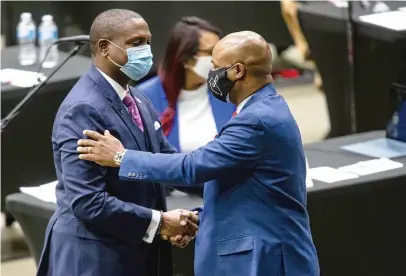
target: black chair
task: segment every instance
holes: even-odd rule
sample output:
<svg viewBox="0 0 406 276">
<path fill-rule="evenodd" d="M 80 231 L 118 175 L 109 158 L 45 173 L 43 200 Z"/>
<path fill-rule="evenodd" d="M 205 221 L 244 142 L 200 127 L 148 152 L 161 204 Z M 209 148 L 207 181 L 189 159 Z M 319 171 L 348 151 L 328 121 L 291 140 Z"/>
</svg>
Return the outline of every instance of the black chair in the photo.
<svg viewBox="0 0 406 276">
<path fill-rule="evenodd" d="M 41 255 L 47 224 L 55 209 L 55 204 L 42 201 L 28 195 L 20 193 L 15 193 L 6 197 L 6 207 L 20 225 L 23 232 L 30 251 L 34 258 L 36 263 L 38 263 Z"/>
</svg>

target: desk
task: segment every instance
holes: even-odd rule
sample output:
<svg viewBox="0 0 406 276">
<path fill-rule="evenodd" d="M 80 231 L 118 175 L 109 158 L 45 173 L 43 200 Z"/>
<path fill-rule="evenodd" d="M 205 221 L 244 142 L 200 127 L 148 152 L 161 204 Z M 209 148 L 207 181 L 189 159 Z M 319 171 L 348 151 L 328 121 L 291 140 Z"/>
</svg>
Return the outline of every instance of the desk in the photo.
<svg viewBox="0 0 406 276">
<path fill-rule="evenodd" d="M 6 195 L 18 191 L 19 184 L 23 183 L 34 186 L 53 181 L 56 177 L 54 170 L 53 156 L 51 140 L 52 127 L 55 115 L 61 103 L 69 91 L 83 73 L 87 71 L 91 63 L 91 59 L 79 56 L 76 56 L 66 63 L 64 67 L 49 80 L 48 84 L 39 91 L 37 95 L 25 106 L 20 114 L 12 121 L 1 135 L 1 155 L 2 159 L 1 176 L 1 191 L 2 211 L 3 209 Z M 25 96 L 29 89 L 16 87 L 9 85 L 1 85 L 1 117 L 4 118 L 13 107 Z M 18 47 L 9 47 L 1 51 L 1 68 L 12 68 L 32 71 L 36 72 L 38 64 L 24 67 L 19 65 L 18 60 Z M 60 59 L 66 58 L 66 53 L 60 52 Z M 47 75 L 51 69 L 46 69 L 42 71 Z"/>
<path fill-rule="evenodd" d="M 314 187 L 308 189 L 308 210 L 310 215 L 313 237 L 318 251 L 322 275 L 331 276 L 406 276 L 406 266 L 404 260 L 404 248 L 406 248 L 406 227 L 404 211 L 406 207 L 406 167 L 399 169 L 332 184 L 327 184 L 316 181 Z M 15 194 L 7 198 L 7 207 L 16 214 L 17 220 L 23 219 L 22 228 L 27 235 L 27 239 L 37 260 L 41 250 L 46 226 L 48 220 L 55 209 L 55 205 L 43 202 L 24 194 Z M 360 134 L 333 139 L 310 145 L 305 147 L 307 157 L 311 167 L 348 165 L 368 158 L 339 150 L 339 146 L 384 136 L 384 131 Z M 186 249 L 173 249 L 174 270 L 181 276 L 193 276 L 193 254 L 194 246 L 192 242 Z M 194 197 L 168 197 L 168 209 L 191 208 L 201 204 L 201 199 Z M 406 164 L 406 157 L 395 160 Z M 23 222 L 28 219 L 28 223 Z"/>
<path fill-rule="evenodd" d="M 354 2 L 354 15 L 355 19 L 354 60 L 356 105 L 357 127 L 357 133 L 385 128 L 396 106 L 395 95 L 391 95 L 390 90 L 391 84 L 406 78 L 406 31 L 398 32 L 362 22 L 357 17 L 369 13 L 362 10 L 358 2 Z M 347 9 L 337 8 L 331 3 L 314 1 L 301 6 L 298 15 L 300 23 L 322 78 L 330 116 L 331 126 L 330 137 L 342 136 L 351 133 L 349 111 L 349 85 L 346 31 Z M 387 2 L 393 11 L 399 6 L 405 6 L 404 2 Z"/>
<path fill-rule="evenodd" d="M 329 184 L 316 181 L 313 188 L 308 189 L 308 209 L 311 221 L 312 232 L 315 244 L 318 251 L 322 275 L 333 276 L 384 276 L 388 275 L 395 276 L 406 275 L 406 268 L 404 250 L 406 246 L 406 223 L 404 211 L 406 207 L 406 167 L 361 177 L 345 181 Z M 384 137 L 385 131 L 376 131 L 331 139 L 306 146 L 305 149 L 310 167 L 329 166 L 335 168 L 371 159 L 363 156 L 340 150 L 340 146 L 372 139 Z M 406 166 L 406 158 L 393 159 L 402 163 Z"/>
</svg>

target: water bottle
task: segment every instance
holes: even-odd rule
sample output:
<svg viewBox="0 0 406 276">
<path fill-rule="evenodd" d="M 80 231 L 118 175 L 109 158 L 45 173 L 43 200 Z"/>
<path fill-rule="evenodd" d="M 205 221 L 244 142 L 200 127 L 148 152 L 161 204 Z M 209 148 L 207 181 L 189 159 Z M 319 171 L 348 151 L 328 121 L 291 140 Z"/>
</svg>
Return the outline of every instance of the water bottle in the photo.
<svg viewBox="0 0 406 276">
<path fill-rule="evenodd" d="M 44 15 L 42 18 L 42 22 L 39 27 L 39 35 L 40 57 L 41 62 L 44 58 L 48 48 L 51 45 L 58 39 L 58 30 L 56 25 L 53 21 L 53 17 L 50 15 Z M 44 68 L 51 68 L 55 66 L 58 62 L 59 56 L 57 45 L 54 45 L 49 52 L 42 66 Z"/>
<path fill-rule="evenodd" d="M 19 56 L 18 54 L 19 63 L 24 66 L 31 65 L 35 63 L 37 58 L 37 51 L 35 46 L 36 34 L 36 26 L 32 19 L 32 14 L 27 12 L 20 15 L 20 21 L 17 27 L 17 36 L 19 47 Z"/>
</svg>

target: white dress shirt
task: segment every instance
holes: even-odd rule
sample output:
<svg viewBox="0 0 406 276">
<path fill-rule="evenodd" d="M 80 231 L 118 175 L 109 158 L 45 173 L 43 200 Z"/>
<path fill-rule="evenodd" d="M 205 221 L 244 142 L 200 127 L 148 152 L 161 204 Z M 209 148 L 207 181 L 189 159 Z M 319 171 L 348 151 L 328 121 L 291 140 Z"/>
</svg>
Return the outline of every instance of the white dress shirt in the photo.
<svg viewBox="0 0 406 276">
<path fill-rule="evenodd" d="M 152 210 L 152 218 L 143 240 L 144 241 L 148 243 L 152 243 L 158 229 L 161 218 L 161 214 L 160 211 L 154 210 Z M 99 71 L 102 75 L 108 82 L 111 86 L 117 93 L 119 96 L 122 101 L 126 95 L 126 89 L 125 89 L 119 84 L 114 80 L 107 75 L 105 73 L 98 69 Z"/>
<path fill-rule="evenodd" d="M 179 129 L 179 144 L 181 152 L 192 152 L 200 147 L 205 146 L 208 142 L 212 141 L 217 133 L 217 129 L 215 119 L 213 113 L 206 84 L 195 90 L 181 90 L 178 99 L 177 106 Z"/>
<path fill-rule="evenodd" d="M 309 172 L 309 167 L 308 162 L 306 157 L 305 156 L 306 164 L 306 187 L 311 187 L 313 186 L 313 182 Z M 237 114 L 241 111 L 244 106 L 254 94 L 253 94 L 246 98 L 237 106 L 236 113 Z"/>
</svg>

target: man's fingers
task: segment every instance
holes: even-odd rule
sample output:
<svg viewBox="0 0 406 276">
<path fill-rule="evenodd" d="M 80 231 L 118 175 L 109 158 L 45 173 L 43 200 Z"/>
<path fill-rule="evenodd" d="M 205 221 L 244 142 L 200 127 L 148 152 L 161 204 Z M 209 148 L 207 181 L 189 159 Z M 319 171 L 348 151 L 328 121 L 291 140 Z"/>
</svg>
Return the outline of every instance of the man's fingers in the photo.
<svg viewBox="0 0 406 276">
<path fill-rule="evenodd" d="M 186 226 L 189 220 L 189 215 L 188 213 L 184 211 L 180 211 L 180 225 L 182 226 Z"/>
<path fill-rule="evenodd" d="M 181 248 L 183 248 L 187 246 L 191 239 L 187 236 L 184 236 L 181 240 L 177 245 Z"/>
<path fill-rule="evenodd" d="M 182 220 L 185 221 L 191 221 L 197 224 L 199 220 L 197 213 L 197 211 L 191 212 L 192 211 L 183 210 L 179 210 L 181 211 L 181 225 L 184 226 L 187 224 L 183 223 L 182 224 Z"/>
<path fill-rule="evenodd" d="M 185 235 L 189 236 L 190 237 L 195 237 L 197 230 L 194 229 L 188 226 L 189 227 L 184 227 L 184 231 Z"/>
<path fill-rule="evenodd" d="M 171 241 L 172 245 L 182 248 L 183 248 L 189 243 L 191 239 L 186 234 L 185 236 L 177 235 L 178 236 L 172 237 L 170 239 L 170 243 Z"/>
<path fill-rule="evenodd" d="M 92 147 L 85 147 L 79 146 L 78 148 L 77 146 L 77 151 L 80 153 L 87 154 L 94 153 L 94 147 L 92 150 Z"/>
<path fill-rule="evenodd" d="M 194 223 L 198 223 L 199 221 L 198 212 L 196 211 L 192 212 L 190 212 L 189 215 L 190 221 L 191 219 Z"/>
<path fill-rule="evenodd" d="M 189 227 L 195 232 L 197 232 L 199 227 L 198 226 L 198 225 L 189 220 L 188 224 L 188 228 Z"/>
<path fill-rule="evenodd" d="M 80 146 L 85 147 L 95 147 L 97 144 L 97 142 L 93 140 L 89 139 L 82 139 L 78 140 L 77 144 Z"/>
<path fill-rule="evenodd" d="M 164 235 L 163 235 L 160 237 L 164 240 L 168 240 L 168 236 Z"/>
<path fill-rule="evenodd" d="M 83 160 L 92 161 L 96 161 L 96 155 L 92 154 L 80 154 L 79 157 L 79 159 Z"/>
<path fill-rule="evenodd" d="M 183 236 L 181 235 L 177 235 L 175 236 L 170 238 L 170 242 L 173 244 L 178 243 L 182 240 Z"/>
<path fill-rule="evenodd" d="M 105 130 L 104 135 L 106 136 L 115 137 L 112 135 L 111 134 L 109 131 L 110 130 Z"/>
<path fill-rule="evenodd" d="M 84 130 L 83 133 L 85 135 L 88 137 L 93 139 L 97 141 L 105 137 L 101 134 L 95 131 L 89 130 Z"/>
</svg>

